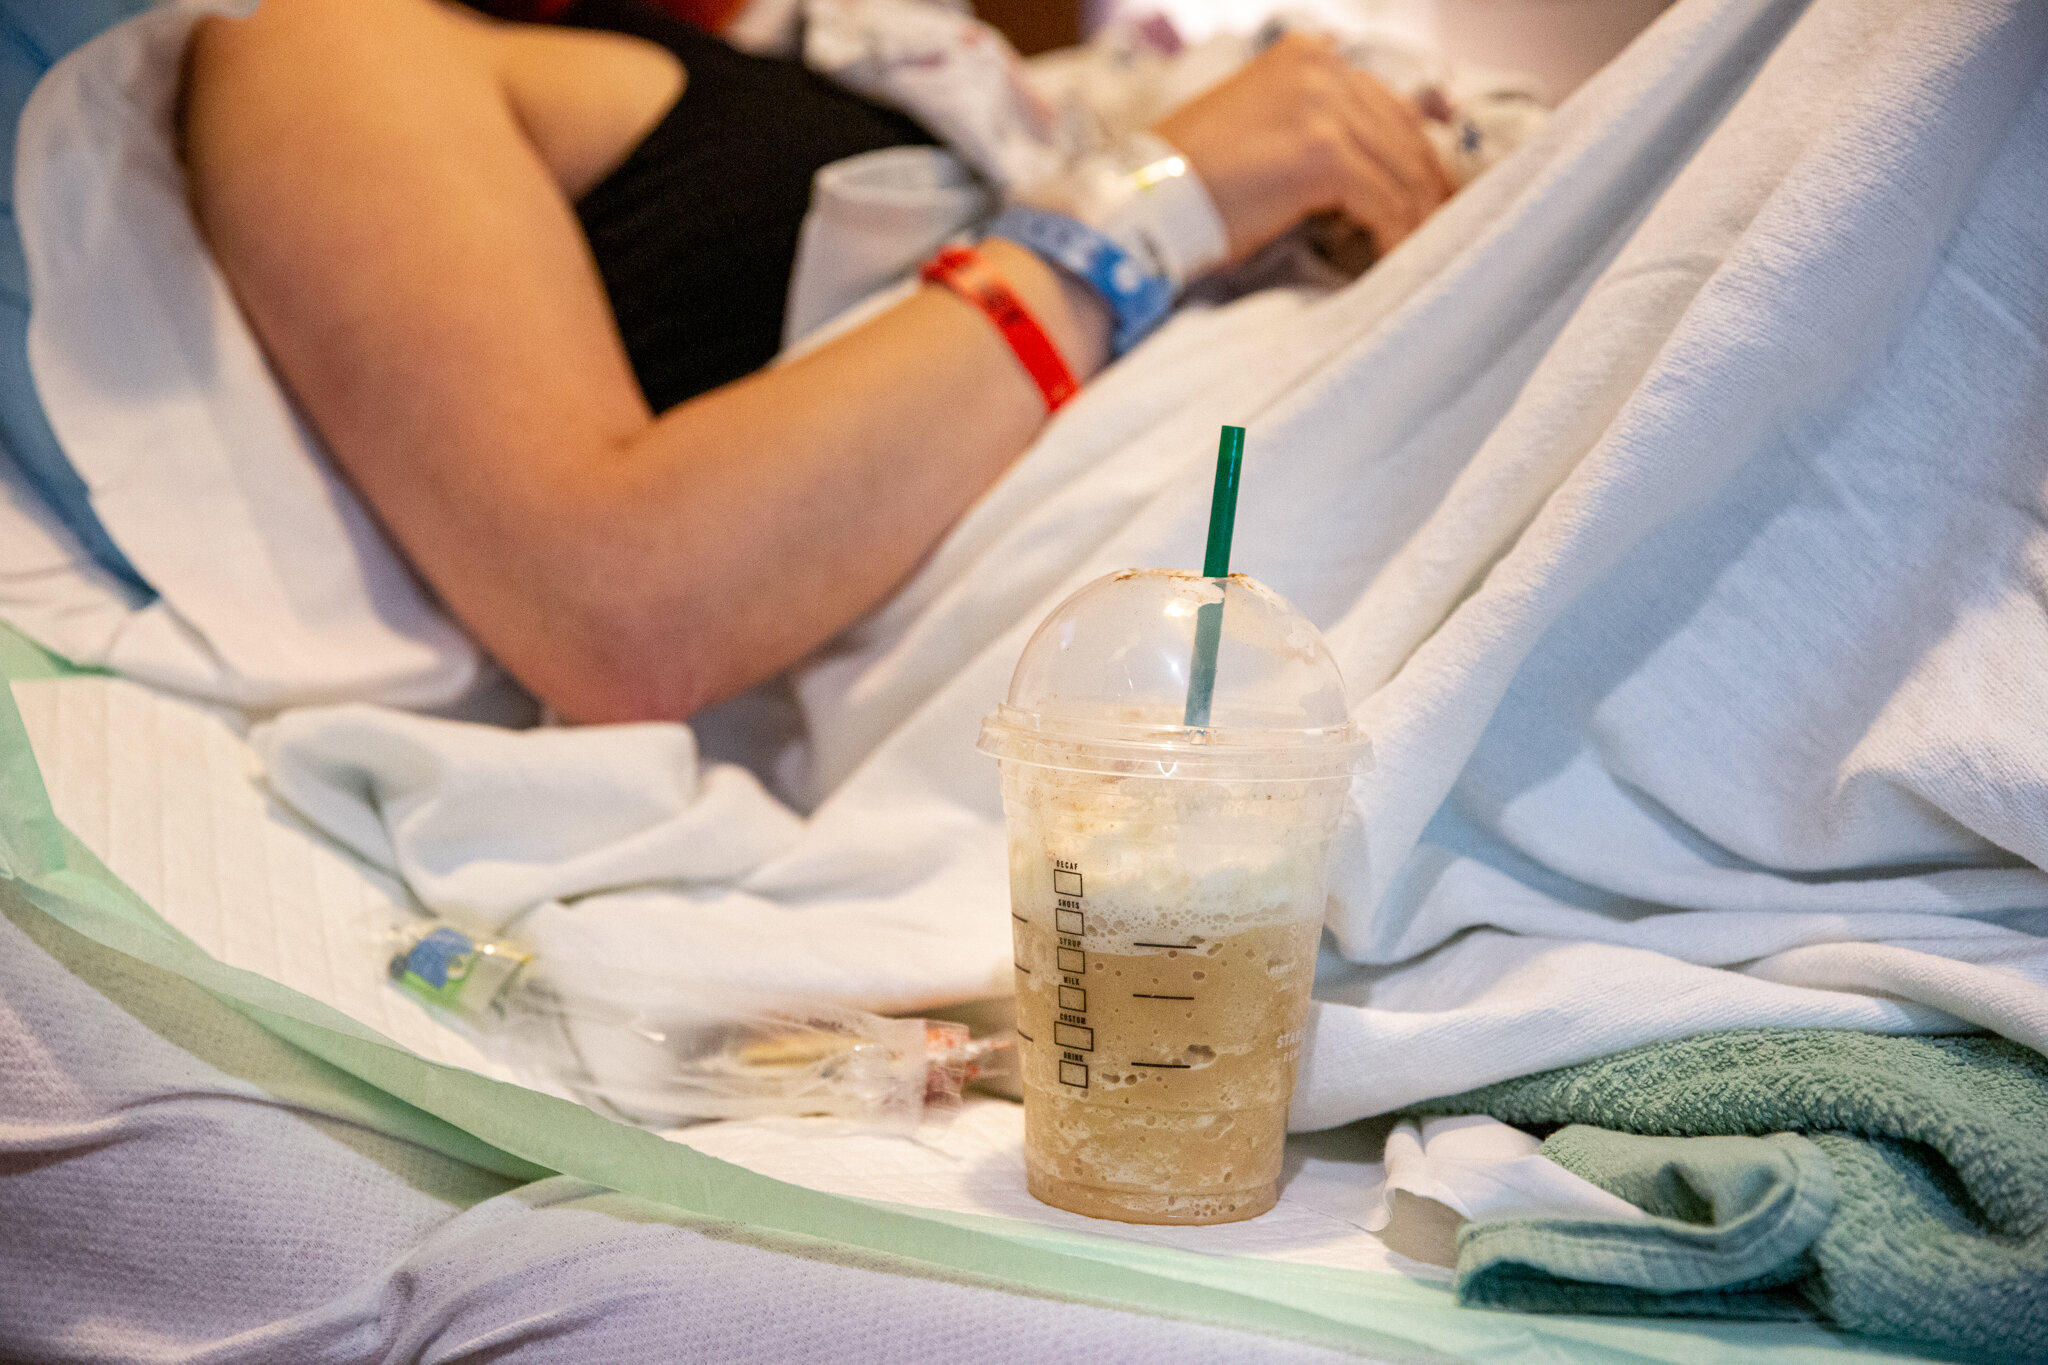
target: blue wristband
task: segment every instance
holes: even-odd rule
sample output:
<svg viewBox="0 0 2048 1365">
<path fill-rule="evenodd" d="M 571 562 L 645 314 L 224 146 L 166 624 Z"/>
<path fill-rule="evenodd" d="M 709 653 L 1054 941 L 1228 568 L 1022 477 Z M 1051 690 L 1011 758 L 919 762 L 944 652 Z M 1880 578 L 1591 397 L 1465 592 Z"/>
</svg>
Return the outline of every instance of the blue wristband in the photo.
<svg viewBox="0 0 2048 1365">
<path fill-rule="evenodd" d="M 1109 237 L 1067 215 L 1021 205 L 1006 208 L 989 226 L 986 234 L 1016 242 L 1081 280 L 1103 299 L 1114 319 L 1111 353 L 1120 356 L 1157 326 L 1171 310 L 1174 286 L 1164 274 L 1148 272 L 1134 256 Z"/>
</svg>

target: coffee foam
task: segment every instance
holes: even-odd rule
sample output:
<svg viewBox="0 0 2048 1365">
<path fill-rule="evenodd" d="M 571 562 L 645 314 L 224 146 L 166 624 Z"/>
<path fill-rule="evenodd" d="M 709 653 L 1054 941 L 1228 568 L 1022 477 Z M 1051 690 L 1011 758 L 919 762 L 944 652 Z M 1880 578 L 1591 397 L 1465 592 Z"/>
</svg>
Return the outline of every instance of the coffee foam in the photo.
<svg viewBox="0 0 2048 1365">
<path fill-rule="evenodd" d="M 1033 883 L 1044 882 L 1038 893 L 1049 901 L 1054 895 L 1051 870 L 1055 860 L 1071 863 L 1084 878 L 1089 939 L 1143 941 L 1169 929 L 1176 942 L 1200 941 L 1211 948 L 1219 940 L 1260 926 L 1321 918 L 1324 907 L 1323 845 L 1241 849 L 1221 853 L 1216 848 L 1166 843 L 1139 844 L 1112 837 L 1075 841 L 1039 829 L 1018 829 L 1012 841 L 1013 884 L 1029 895 Z"/>
<path fill-rule="evenodd" d="M 1193 936 L 1209 942 L 1255 927 L 1323 916 L 1327 836 L 1342 794 L 1298 783 L 1144 780 L 1021 767 L 1005 775 L 1010 810 L 1013 887 L 1020 893 L 1053 896 L 1053 865 L 1063 861 L 1084 876 L 1089 936 L 1142 940 L 1170 927 L 1183 943 Z"/>
</svg>

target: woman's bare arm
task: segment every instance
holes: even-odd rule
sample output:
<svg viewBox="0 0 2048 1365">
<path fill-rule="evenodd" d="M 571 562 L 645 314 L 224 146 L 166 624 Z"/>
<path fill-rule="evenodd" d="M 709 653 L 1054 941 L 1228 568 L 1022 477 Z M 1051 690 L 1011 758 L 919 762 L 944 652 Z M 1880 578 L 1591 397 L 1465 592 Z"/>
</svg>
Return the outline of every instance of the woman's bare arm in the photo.
<svg viewBox="0 0 2048 1365">
<path fill-rule="evenodd" d="M 269 0 L 249 20 L 209 20 L 194 39 L 184 127 L 195 204 L 208 239 L 269 354 L 343 468 L 424 578 L 513 675 L 567 716 L 586 721 L 684 717 L 784 669 L 882 600 L 1029 441 L 1045 415 L 1038 392 L 987 319 L 948 292 L 933 287 L 810 356 L 708 393 L 656 417 L 641 398 L 566 191 L 595 178 L 605 107 L 566 120 L 538 118 L 505 33 L 418 0 Z M 1024 250 L 996 241 L 985 247 L 1084 378 L 1104 363 L 1107 323 L 1093 298 Z"/>
</svg>

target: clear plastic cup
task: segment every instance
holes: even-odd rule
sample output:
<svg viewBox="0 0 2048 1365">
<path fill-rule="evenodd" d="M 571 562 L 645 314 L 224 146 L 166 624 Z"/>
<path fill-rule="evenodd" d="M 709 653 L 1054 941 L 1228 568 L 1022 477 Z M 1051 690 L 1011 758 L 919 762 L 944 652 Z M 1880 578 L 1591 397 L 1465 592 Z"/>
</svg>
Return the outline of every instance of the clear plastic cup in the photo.
<svg viewBox="0 0 2048 1365">
<path fill-rule="evenodd" d="M 1006 702 L 985 722 L 978 747 L 999 759 L 1008 827 L 1028 1186 L 1039 1200 L 1074 1212 L 1138 1223 L 1218 1223 L 1254 1217 L 1275 1203 L 1285 1128 L 1324 915 L 1328 850 L 1352 778 L 1370 751 L 1349 723 L 1341 677 L 1318 631 L 1282 597 L 1241 574 L 1220 580 L 1166 570 L 1128 570 L 1091 582 L 1052 613 L 1024 649 Z M 1222 614 L 1207 725 L 1184 723 L 1202 609 Z"/>
</svg>

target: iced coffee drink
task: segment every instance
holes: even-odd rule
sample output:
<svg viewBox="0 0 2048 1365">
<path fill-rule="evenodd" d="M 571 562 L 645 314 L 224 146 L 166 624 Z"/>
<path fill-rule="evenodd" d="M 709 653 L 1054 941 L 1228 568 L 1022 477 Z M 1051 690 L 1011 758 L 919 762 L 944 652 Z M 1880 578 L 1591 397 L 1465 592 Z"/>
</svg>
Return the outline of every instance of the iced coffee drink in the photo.
<svg viewBox="0 0 2048 1365">
<path fill-rule="evenodd" d="M 1173 706 L 1179 675 L 1168 668 L 1156 700 L 1124 692 L 1092 707 L 1064 673 L 1087 673 L 1074 658 L 1032 661 L 1049 628 L 1057 641 L 1088 643 L 1072 618 L 1159 624 L 1145 647 L 1172 662 L 1189 609 L 1224 594 L 1221 582 L 1159 572 L 1100 580 L 1061 608 L 1027 650 L 1008 704 L 991 720 L 983 742 L 1003 759 L 1026 1124 L 1026 1177 L 1034 1196 L 1074 1212 L 1141 1223 L 1215 1223 L 1252 1217 L 1272 1207 L 1323 914 L 1328 846 L 1360 748 L 1343 719 L 1341 686 L 1315 632 L 1276 596 L 1235 578 L 1222 651 L 1213 724 L 1190 734 Z M 1128 642 L 1108 652 L 1128 678 L 1134 653 Z"/>
</svg>

